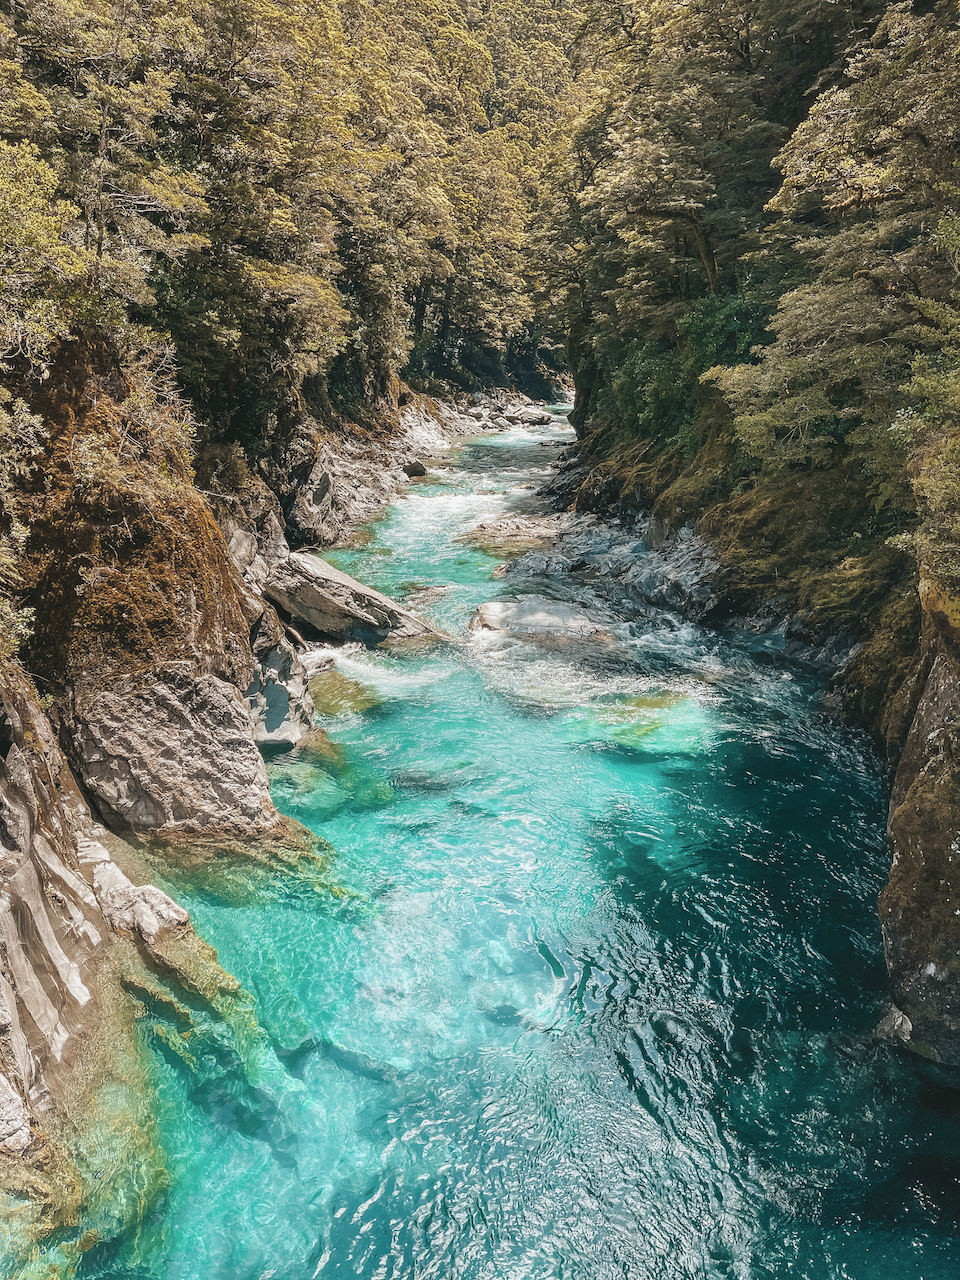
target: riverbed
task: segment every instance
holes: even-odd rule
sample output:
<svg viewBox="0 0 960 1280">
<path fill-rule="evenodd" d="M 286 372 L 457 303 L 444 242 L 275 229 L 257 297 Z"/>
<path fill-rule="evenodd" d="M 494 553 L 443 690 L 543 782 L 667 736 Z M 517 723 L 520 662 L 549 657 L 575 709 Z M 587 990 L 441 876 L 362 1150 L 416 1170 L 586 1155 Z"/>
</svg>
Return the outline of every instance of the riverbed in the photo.
<svg viewBox="0 0 960 1280">
<path fill-rule="evenodd" d="M 960 1267 L 959 1105 L 871 1032 L 884 1012 L 885 976 L 875 904 L 887 872 L 884 775 L 867 738 L 841 727 L 824 709 L 824 673 L 794 665 L 769 640 L 702 629 L 668 613 L 633 616 L 568 574 L 554 592 L 597 625 L 589 635 L 522 638 L 471 626 L 478 605 L 530 593 L 530 583 L 493 576 L 499 560 L 462 536 L 501 515 L 543 512 L 537 491 L 572 432 L 559 412 L 552 423 L 469 439 L 409 487 L 353 549 L 328 555 L 342 569 L 413 606 L 455 640 L 398 650 L 334 649 L 320 722 L 343 753 L 327 760 L 293 750 L 269 759 L 275 802 L 333 845 L 335 891 L 235 903 L 171 886 L 223 963 L 255 997 L 256 1016 L 275 1046 L 277 1074 L 263 1122 L 202 1091 L 177 1059 L 145 1040 L 172 1186 L 158 1212 L 108 1257 L 94 1250 L 77 1274 L 191 1280 L 662 1280 L 778 1277 L 953 1280 Z"/>
</svg>

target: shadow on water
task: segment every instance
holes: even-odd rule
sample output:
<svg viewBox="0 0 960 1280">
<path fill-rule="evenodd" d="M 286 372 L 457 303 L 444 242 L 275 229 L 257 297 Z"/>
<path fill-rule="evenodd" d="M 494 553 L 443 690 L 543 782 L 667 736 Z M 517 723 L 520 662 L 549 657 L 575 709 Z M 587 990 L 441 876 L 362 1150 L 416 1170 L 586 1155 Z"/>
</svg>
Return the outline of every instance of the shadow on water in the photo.
<svg viewBox="0 0 960 1280">
<path fill-rule="evenodd" d="M 867 1224 L 891 1232 L 921 1232 L 942 1237 L 960 1237 L 960 1158 L 925 1152 L 916 1154 L 895 1167 L 894 1171 L 871 1187 L 869 1191 L 852 1202 L 826 1192 L 819 1216 L 824 1225 L 834 1226 Z"/>
</svg>

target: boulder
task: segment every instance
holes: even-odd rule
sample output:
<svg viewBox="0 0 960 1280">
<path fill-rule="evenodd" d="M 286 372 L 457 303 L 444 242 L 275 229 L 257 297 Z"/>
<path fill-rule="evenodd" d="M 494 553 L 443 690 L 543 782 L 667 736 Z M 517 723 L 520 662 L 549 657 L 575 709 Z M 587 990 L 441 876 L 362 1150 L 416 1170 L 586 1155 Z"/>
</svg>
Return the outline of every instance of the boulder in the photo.
<svg viewBox="0 0 960 1280">
<path fill-rule="evenodd" d="M 520 639 L 574 640 L 578 639 L 609 640 L 611 636 L 598 623 L 572 606 L 537 595 L 527 595 L 516 600 L 487 602 L 479 607 L 470 628 L 499 631 Z"/>
<path fill-rule="evenodd" d="M 116 679 L 78 700 L 68 727 L 71 748 L 81 779 L 108 826 L 165 836 L 204 835 L 245 838 L 268 834 L 280 821 L 270 798 L 265 764 L 252 738 L 249 712 L 238 689 L 210 674 L 196 674 L 188 663 L 173 663 L 137 675 Z"/>
<path fill-rule="evenodd" d="M 566 513 L 536 516 L 504 515 L 492 520 L 485 520 L 466 533 L 459 536 L 457 540 L 475 546 L 491 555 L 500 556 L 516 556 L 528 551 L 547 549 L 569 527 L 575 518 Z"/>
<path fill-rule="evenodd" d="M 504 418 L 512 425 L 547 425 L 554 421 L 553 416 L 543 410 L 528 406 L 522 406 L 510 405 L 503 413 Z"/>
<path fill-rule="evenodd" d="M 423 463 L 414 458 L 403 464 L 402 469 L 408 478 L 415 478 L 427 475 L 427 470 Z"/>
<path fill-rule="evenodd" d="M 376 643 L 390 636 L 395 638 L 440 637 L 442 633 L 416 617 L 396 602 L 337 569 L 315 555 L 299 552 L 277 565 L 265 584 L 265 596 L 291 616 L 307 624 L 324 639 L 337 642 L 356 641 Z"/>
</svg>

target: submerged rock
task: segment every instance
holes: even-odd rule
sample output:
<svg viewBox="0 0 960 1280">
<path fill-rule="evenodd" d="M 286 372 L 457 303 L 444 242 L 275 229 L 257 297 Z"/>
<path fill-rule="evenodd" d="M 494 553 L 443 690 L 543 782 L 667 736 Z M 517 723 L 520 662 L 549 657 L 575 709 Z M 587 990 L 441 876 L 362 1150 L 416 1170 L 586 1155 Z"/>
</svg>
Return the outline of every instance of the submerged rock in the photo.
<svg viewBox="0 0 960 1280">
<path fill-rule="evenodd" d="M 441 633 L 386 596 L 363 584 L 316 556 L 306 553 L 294 553 L 274 569 L 264 586 L 267 597 L 293 617 L 304 621 L 323 639 L 339 642 L 357 640 L 366 643 L 376 643 L 386 638 L 441 637 Z"/>
<path fill-rule="evenodd" d="M 279 797 L 285 805 L 297 809 L 307 809 L 313 817 L 328 818 L 340 811 L 351 799 L 350 793 L 342 788 L 330 774 L 317 765 L 291 757 L 277 762 L 271 767 L 270 774 Z"/>
<path fill-rule="evenodd" d="M 480 606 L 470 628 L 499 631 L 521 639 L 575 640 L 582 639 L 609 641 L 613 638 L 600 624 L 573 606 L 537 595 L 528 595 L 512 601 L 493 601 Z"/>
<path fill-rule="evenodd" d="M 382 703 L 382 697 L 374 690 L 345 676 L 334 667 L 314 674 L 310 682 L 310 694 L 316 710 L 319 714 L 332 716 L 366 711 Z"/>
<path fill-rule="evenodd" d="M 393 785 L 401 789 L 440 792 L 456 789 L 476 779 L 480 774 L 480 770 L 469 762 L 450 766 L 442 769 L 431 769 L 415 768 L 398 771 L 392 777 Z"/>
</svg>

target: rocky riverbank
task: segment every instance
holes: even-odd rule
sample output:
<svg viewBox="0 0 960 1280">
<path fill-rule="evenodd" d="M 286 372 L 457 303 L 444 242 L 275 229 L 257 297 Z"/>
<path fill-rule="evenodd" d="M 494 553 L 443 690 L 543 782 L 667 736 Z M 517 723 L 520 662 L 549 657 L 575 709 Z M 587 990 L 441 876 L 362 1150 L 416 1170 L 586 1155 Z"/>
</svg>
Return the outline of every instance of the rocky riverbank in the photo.
<svg viewBox="0 0 960 1280">
<path fill-rule="evenodd" d="M 879 905 L 893 1006 L 879 1030 L 960 1080 L 960 873 L 955 862 L 960 818 L 960 604 L 923 577 L 918 584 L 912 566 L 899 551 L 880 545 L 868 556 L 851 556 L 817 576 L 809 554 L 792 564 L 781 546 L 771 542 L 770 518 L 750 510 L 749 497 L 739 501 L 744 512 L 707 508 L 696 522 L 670 523 L 661 503 L 645 510 L 642 500 L 616 468 L 587 465 L 574 448 L 563 457 L 556 478 L 542 491 L 563 515 L 552 540 L 542 520 L 528 532 L 541 540 L 536 548 L 502 566 L 502 575 L 537 592 L 569 574 L 584 581 L 628 616 L 642 616 L 645 608 L 664 609 L 705 624 L 751 631 L 791 659 L 814 664 L 830 676 L 833 708 L 871 732 L 889 762 L 891 782 L 889 833 L 893 868 Z M 771 546 L 779 560 L 770 579 Z M 796 495 L 786 495 L 788 515 Z"/>
<path fill-rule="evenodd" d="M 36 1275 L 71 1273 L 84 1247 L 78 1225 L 104 1239 L 124 1229 L 117 1206 L 142 1215 L 164 1187 L 163 1159 L 151 1134 L 150 1087 L 137 1064 L 136 1039 L 145 1032 L 159 1037 L 202 1080 L 222 1075 L 234 1093 L 277 1089 L 282 1076 L 247 995 L 194 932 L 186 912 L 150 882 L 152 868 L 201 879 L 210 893 L 232 895 L 295 876 L 314 892 L 333 885 L 329 848 L 273 808 L 260 744 L 281 743 L 312 749 L 314 711 L 300 654 L 304 636 L 327 641 L 443 638 L 411 612 L 327 565 L 306 549 L 332 544 L 369 516 L 456 437 L 484 429 L 484 412 L 463 413 L 405 393 L 391 424 L 377 433 L 347 424 L 337 433 L 306 424 L 284 453 L 249 467 L 236 456 L 200 459 L 195 484 L 174 423 L 131 419 L 123 373 L 107 351 L 67 346 L 41 406 L 49 433 L 21 500 L 30 528 L 24 556 L 25 601 L 35 612 L 34 636 L 21 666 L 2 664 L 0 729 L 0 1181 L 11 1257 L 27 1258 L 33 1240 L 52 1238 Z M 90 1126 L 114 1125 L 116 1106 L 129 1119 L 106 1145 Z"/>
<path fill-rule="evenodd" d="M 60 1231 L 67 1270 L 79 1257 L 76 1227 L 103 1205 L 102 1238 L 123 1227 L 108 1205 L 124 1202 L 123 1180 L 150 1168 L 150 1196 L 160 1194 L 165 1174 L 150 1133 L 149 1085 L 137 1073 L 136 1039 L 145 1025 L 198 1073 L 226 1073 L 236 1090 L 279 1088 L 268 1041 L 257 1025 L 251 999 L 219 965 L 175 902 L 150 884 L 152 866 L 202 880 L 213 893 L 246 894 L 277 877 L 333 886 L 329 848 L 273 808 L 260 745 L 278 743 L 328 751 L 315 732 L 304 641 L 437 642 L 444 638 L 407 609 L 328 565 L 310 551 L 340 541 L 461 435 L 550 419 L 541 407 L 494 396 L 456 411 L 413 396 L 397 408 L 393 432 L 305 430 L 284 456 L 249 467 L 223 457 L 193 484 L 185 463 L 162 435 L 143 433 L 131 460 L 122 450 L 131 435 L 116 371 L 76 363 L 48 407 L 51 430 L 39 482 L 30 490 L 29 597 L 38 625 L 26 661 L 43 698 L 13 662 L 4 666 L 0 734 L 3 900 L 0 912 L 0 1175 L 21 1242 Z M 786 656 L 835 672 L 840 692 L 859 680 L 876 639 L 779 598 L 744 590 L 721 544 L 702 528 L 679 527 L 597 500 L 596 485 L 572 456 L 545 492 L 559 510 L 553 515 L 480 524 L 469 540 L 508 559 L 498 572 L 519 598 L 508 609 L 486 606 L 476 624 L 563 643 L 583 632 L 583 619 L 555 603 L 565 576 L 587 583 L 621 617 L 642 618 L 646 610 L 754 631 Z M 947 1067 L 960 1064 L 960 1011 L 956 1010 L 960 936 L 952 886 L 952 847 L 960 821 L 956 734 L 959 660 L 951 605 L 927 590 L 923 647 L 885 710 L 884 730 L 896 771 L 890 822 L 896 861 L 881 907 L 895 1007 L 885 1029 L 917 1052 Z M 104 1106 L 104 1089 L 129 1100 L 138 1122 L 117 1142 L 112 1183 L 90 1154 L 88 1118 Z M 73 459 L 92 437 L 108 451 L 107 459 L 78 472 Z M 210 1038 L 235 1047 L 226 1057 L 183 1049 Z"/>
</svg>

